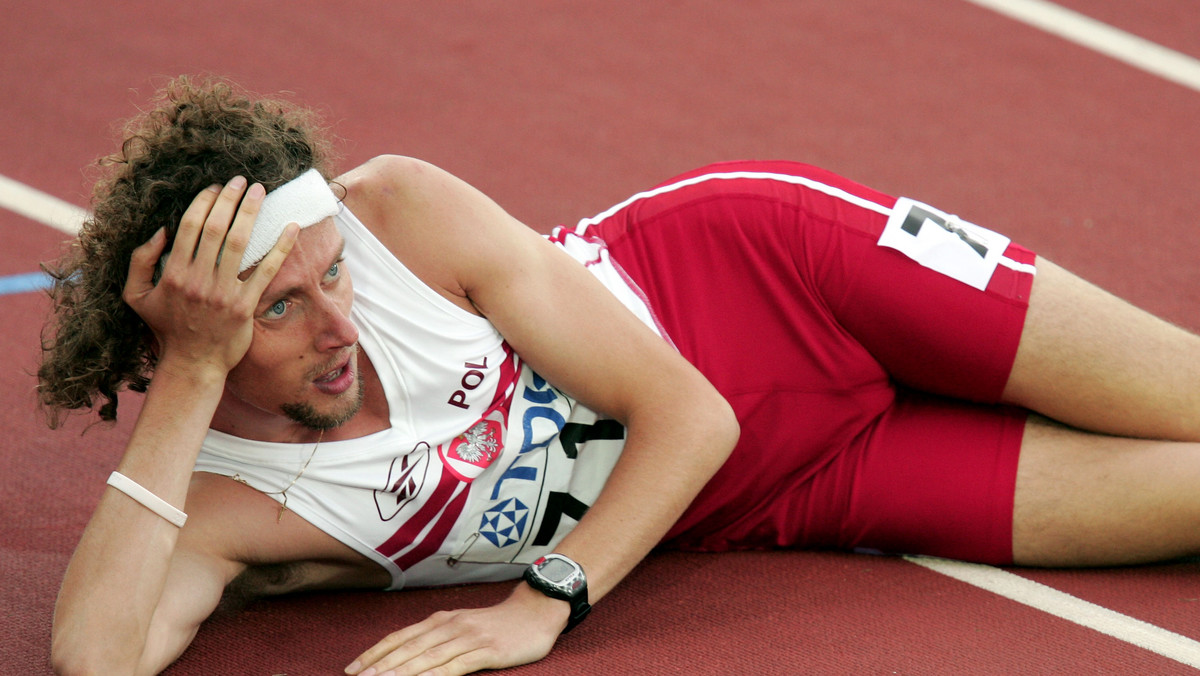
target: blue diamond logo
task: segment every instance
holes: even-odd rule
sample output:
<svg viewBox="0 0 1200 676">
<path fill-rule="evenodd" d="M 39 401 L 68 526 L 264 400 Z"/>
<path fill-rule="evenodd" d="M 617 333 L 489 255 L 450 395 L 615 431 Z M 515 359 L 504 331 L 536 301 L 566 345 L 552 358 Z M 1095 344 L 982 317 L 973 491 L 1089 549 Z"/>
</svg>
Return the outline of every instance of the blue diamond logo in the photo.
<svg viewBox="0 0 1200 676">
<path fill-rule="evenodd" d="M 480 527 L 480 533 L 495 546 L 501 548 L 519 542 L 523 537 L 528 520 L 529 510 L 521 501 L 515 498 L 510 498 L 497 504 L 483 514 Z"/>
</svg>

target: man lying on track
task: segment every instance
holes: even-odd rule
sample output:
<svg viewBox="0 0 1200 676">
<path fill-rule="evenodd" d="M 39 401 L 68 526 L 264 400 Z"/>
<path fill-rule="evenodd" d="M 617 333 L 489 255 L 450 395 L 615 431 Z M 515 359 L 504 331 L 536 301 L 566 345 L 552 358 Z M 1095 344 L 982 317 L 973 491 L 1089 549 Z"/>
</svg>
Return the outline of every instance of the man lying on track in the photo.
<svg viewBox="0 0 1200 676">
<path fill-rule="evenodd" d="M 72 253 L 54 266 L 56 311 L 40 371 L 40 394 L 55 423 L 66 410 L 95 408 L 113 420 L 120 389 L 147 390 L 128 446 L 69 564 L 55 611 L 52 660 L 60 672 L 156 673 L 177 658 L 231 585 L 268 594 L 319 588 L 387 588 L 523 578 L 505 601 L 493 607 L 442 613 L 391 633 L 349 662 L 350 674 L 463 673 L 539 660 L 655 546 L 708 551 L 770 546 L 919 553 L 997 564 L 1076 566 L 1145 562 L 1195 554 L 1200 547 L 1200 341 L 1104 293 L 996 233 L 909 199 L 897 199 L 812 167 L 784 161 L 712 165 L 668 181 L 572 228 L 539 236 L 461 180 L 418 160 L 385 155 L 329 181 L 325 148 L 302 109 L 248 97 L 229 84 L 177 80 L 135 124 L 96 190 L 93 213 Z"/>
</svg>

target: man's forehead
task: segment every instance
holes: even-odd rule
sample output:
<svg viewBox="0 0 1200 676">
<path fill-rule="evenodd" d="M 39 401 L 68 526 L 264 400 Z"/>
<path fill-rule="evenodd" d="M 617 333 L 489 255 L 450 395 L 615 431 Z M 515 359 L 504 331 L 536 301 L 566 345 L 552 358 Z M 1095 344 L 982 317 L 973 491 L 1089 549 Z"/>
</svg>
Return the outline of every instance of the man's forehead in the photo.
<svg viewBox="0 0 1200 676">
<path fill-rule="evenodd" d="M 331 217 L 321 222 L 301 230 L 293 247 L 278 273 L 267 288 L 267 293 L 284 286 L 292 286 L 301 279 L 316 272 L 323 276 L 328 266 L 341 256 L 345 241 Z"/>
<path fill-rule="evenodd" d="M 310 226 L 300 230 L 293 252 L 303 249 L 319 251 L 324 247 L 336 250 L 342 247 L 344 240 L 332 217 L 330 217 Z"/>
</svg>

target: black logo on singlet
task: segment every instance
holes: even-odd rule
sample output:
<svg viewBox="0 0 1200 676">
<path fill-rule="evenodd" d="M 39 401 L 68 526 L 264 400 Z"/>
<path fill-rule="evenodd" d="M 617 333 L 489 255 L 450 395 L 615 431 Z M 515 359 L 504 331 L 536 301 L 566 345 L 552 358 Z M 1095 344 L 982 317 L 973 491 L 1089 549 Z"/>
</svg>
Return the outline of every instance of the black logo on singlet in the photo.
<svg viewBox="0 0 1200 676">
<path fill-rule="evenodd" d="M 374 498 L 380 518 L 385 522 L 395 518 L 407 503 L 419 495 L 424 484 L 430 460 L 430 445 L 422 441 L 410 452 L 393 459 L 389 468 L 388 476 L 384 490 L 374 490 Z"/>
</svg>

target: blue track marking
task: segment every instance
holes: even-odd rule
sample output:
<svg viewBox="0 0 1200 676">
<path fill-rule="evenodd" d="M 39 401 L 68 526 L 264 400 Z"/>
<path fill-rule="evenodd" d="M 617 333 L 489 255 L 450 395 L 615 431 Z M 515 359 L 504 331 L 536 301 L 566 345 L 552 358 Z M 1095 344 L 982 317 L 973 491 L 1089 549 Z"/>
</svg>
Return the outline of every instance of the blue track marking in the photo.
<svg viewBox="0 0 1200 676">
<path fill-rule="evenodd" d="M 0 295 L 4 295 L 42 290 L 48 288 L 53 284 L 49 276 L 41 272 L 14 275 L 0 276 Z"/>
</svg>

